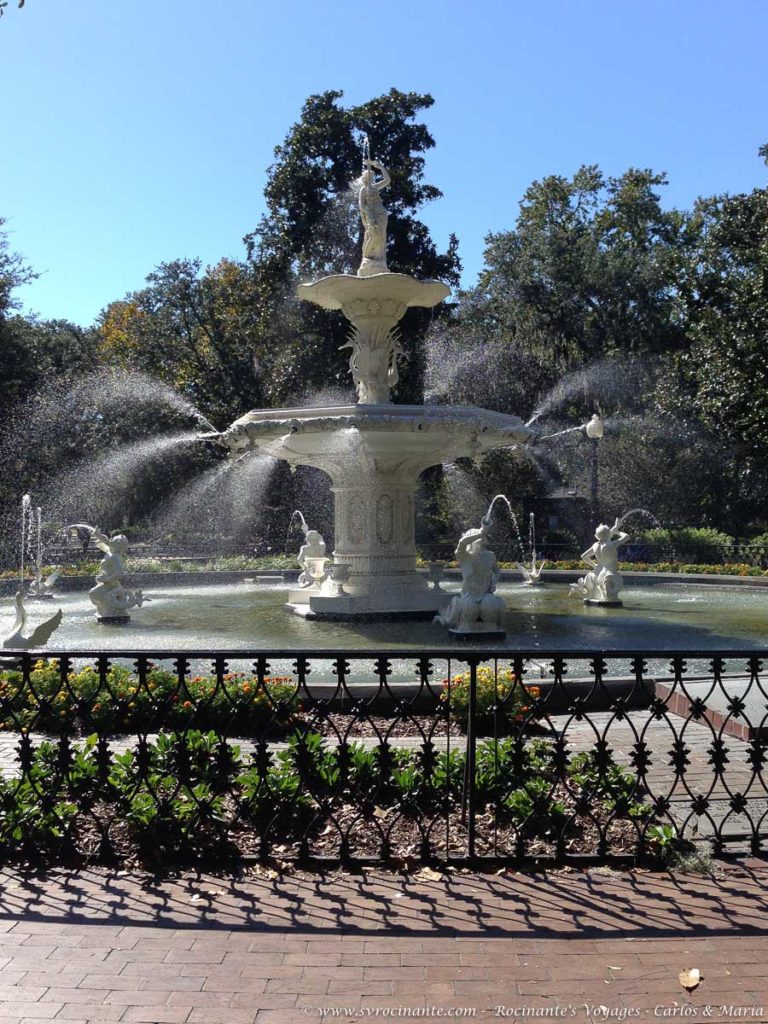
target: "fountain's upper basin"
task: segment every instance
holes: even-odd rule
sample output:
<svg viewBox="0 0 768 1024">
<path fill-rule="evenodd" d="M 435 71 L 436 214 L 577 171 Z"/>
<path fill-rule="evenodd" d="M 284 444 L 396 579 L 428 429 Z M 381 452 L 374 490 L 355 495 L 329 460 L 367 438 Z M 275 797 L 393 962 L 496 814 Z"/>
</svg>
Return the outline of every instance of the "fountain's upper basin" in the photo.
<svg viewBox="0 0 768 1024">
<path fill-rule="evenodd" d="M 431 280 L 420 280 L 408 275 L 389 272 L 363 277 L 352 275 L 334 275 L 298 286 L 296 294 L 298 298 L 332 310 L 344 310 L 347 315 L 390 315 L 399 320 L 406 309 L 413 306 L 426 307 L 435 306 L 450 294 L 450 288 L 442 282 Z"/>
<path fill-rule="evenodd" d="M 329 458 L 347 453 L 376 456 L 395 456 L 422 468 L 459 457 L 479 457 L 496 448 L 517 446 L 526 443 L 532 434 L 519 417 L 473 407 L 380 404 L 279 410 L 254 410 L 235 421 L 220 438 L 235 454 L 254 448 L 295 464 L 321 465 Z"/>
</svg>

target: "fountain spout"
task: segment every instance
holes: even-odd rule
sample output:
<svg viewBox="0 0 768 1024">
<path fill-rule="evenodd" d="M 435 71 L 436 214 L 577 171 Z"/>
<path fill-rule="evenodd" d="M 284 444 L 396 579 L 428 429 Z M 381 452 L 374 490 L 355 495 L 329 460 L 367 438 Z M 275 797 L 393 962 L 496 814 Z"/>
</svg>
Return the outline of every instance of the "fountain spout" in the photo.
<svg viewBox="0 0 768 1024">
<path fill-rule="evenodd" d="M 212 431 L 205 433 L 197 434 L 197 440 L 204 441 L 210 441 L 226 449 L 229 447 L 225 439 L 225 435 L 221 432 L 217 431 Z"/>
</svg>

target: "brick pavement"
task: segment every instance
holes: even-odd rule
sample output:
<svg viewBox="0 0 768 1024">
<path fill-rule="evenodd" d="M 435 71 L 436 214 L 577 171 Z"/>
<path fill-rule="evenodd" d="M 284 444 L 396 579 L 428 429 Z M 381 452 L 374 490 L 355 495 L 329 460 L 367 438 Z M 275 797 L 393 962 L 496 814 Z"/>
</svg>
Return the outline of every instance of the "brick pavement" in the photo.
<svg viewBox="0 0 768 1024">
<path fill-rule="evenodd" d="M 0 872 L 0 1022 L 182 1022 L 186 1024 L 290 1024 L 304 1020 L 352 1022 L 374 1019 L 452 1019 L 446 1011 L 463 1009 L 465 1020 L 768 1020 L 768 862 L 752 860 L 718 868 L 712 876 L 567 871 L 545 874 L 392 875 L 384 872 L 269 875 L 251 872 L 233 878 L 187 872 L 164 880 L 124 871 L 86 870 L 43 874 Z M 704 978 L 692 994 L 680 986 L 678 972 L 695 966 Z"/>
</svg>

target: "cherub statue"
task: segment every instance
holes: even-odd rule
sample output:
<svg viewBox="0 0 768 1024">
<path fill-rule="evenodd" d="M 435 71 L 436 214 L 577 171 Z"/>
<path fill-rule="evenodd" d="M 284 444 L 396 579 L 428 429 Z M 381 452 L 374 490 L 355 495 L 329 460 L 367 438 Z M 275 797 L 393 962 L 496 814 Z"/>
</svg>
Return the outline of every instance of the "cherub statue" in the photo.
<svg viewBox="0 0 768 1024">
<path fill-rule="evenodd" d="M 97 528 L 89 527 L 96 546 L 106 554 L 100 563 L 95 585 L 89 592 L 90 599 L 97 609 L 97 619 L 102 620 L 127 618 L 128 608 L 141 607 L 146 599 L 140 589 L 131 589 L 123 587 L 123 580 L 126 574 L 124 559 L 128 549 L 128 540 L 122 533 L 109 538 Z"/>
<path fill-rule="evenodd" d="M 325 575 L 324 568 L 326 559 L 326 544 L 321 534 L 315 530 L 308 529 L 302 515 L 302 531 L 304 535 L 304 541 L 297 555 L 297 560 L 303 569 L 298 579 L 298 586 L 303 589 L 311 586 L 322 581 Z"/>
</svg>

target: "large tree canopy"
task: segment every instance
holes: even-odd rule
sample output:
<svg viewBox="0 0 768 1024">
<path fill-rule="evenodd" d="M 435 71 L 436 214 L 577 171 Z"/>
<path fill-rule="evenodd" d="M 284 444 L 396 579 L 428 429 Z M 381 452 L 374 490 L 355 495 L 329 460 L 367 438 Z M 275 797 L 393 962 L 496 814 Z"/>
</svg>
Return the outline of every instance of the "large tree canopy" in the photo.
<svg viewBox="0 0 768 1024">
<path fill-rule="evenodd" d="M 227 259 L 203 271 L 199 260 L 182 259 L 162 264 L 148 276 L 146 287 L 109 306 L 101 315 L 99 326 L 101 359 L 109 365 L 140 369 L 177 388 L 221 426 L 247 409 L 264 403 L 264 394 L 258 369 L 258 305 L 253 272 L 245 265 Z"/>
<path fill-rule="evenodd" d="M 687 277 L 687 322 L 690 347 L 680 355 L 675 364 L 679 375 L 664 392 L 674 406 L 686 404 L 709 425 L 741 446 L 743 453 L 764 457 L 768 451 L 768 364 L 766 349 L 768 340 L 768 187 L 746 194 L 700 199 L 692 212 L 699 242 L 690 258 Z M 760 150 L 768 163 L 768 146 Z"/>
<path fill-rule="evenodd" d="M 532 184 L 525 194 L 515 229 L 489 235 L 480 287 L 490 314 L 509 336 L 517 336 L 554 365 L 572 365 L 574 361 L 586 362 L 613 353 L 658 352 L 681 346 L 685 328 L 677 290 L 677 273 L 690 240 L 687 216 L 677 211 L 663 211 L 658 190 L 667 181 L 664 175 L 632 168 L 619 177 L 605 177 L 596 166 L 583 166 L 570 180 L 554 175 Z"/>
</svg>

